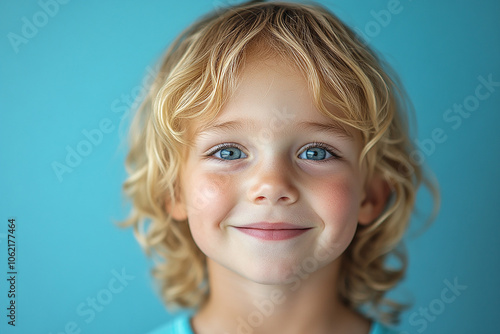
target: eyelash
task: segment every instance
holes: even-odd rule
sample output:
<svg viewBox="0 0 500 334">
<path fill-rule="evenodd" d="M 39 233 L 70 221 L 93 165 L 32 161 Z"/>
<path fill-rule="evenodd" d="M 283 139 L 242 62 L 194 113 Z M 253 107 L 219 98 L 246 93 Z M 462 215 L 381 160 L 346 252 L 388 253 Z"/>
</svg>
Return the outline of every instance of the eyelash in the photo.
<svg viewBox="0 0 500 334">
<path fill-rule="evenodd" d="M 330 153 L 332 157 L 329 158 L 324 160 L 307 160 L 309 161 L 313 161 L 321 163 L 326 162 L 333 160 L 337 160 L 342 158 L 336 153 L 334 149 L 330 147 L 330 146 L 320 142 L 314 142 L 309 145 L 306 146 L 301 152 L 301 154 L 305 151 L 310 148 L 321 148 Z"/>
<path fill-rule="evenodd" d="M 212 158 L 212 155 L 221 150 L 227 148 L 237 148 L 242 151 L 244 151 L 243 147 L 235 143 L 222 143 L 224 144 L 220 144 L 215 147 L 207 153 L 206 152 L 205 157 L 210 158 Z M 229 161 L 231 160 L 225 160 L 216 158 L 216 160 Z"/>
<path fill-rule="evenodd" d="M 336 153 L 334 151 L 331 147 L 323 143 L 319 142 L 312 142 L 303 149 L 300 153 L 301 155 L 305 151 L 310 148 L 321 148 L 330 153 L 332 157 L 324 160 L 307 160 L 310 161 L 314 161 L 319 163 L 326 162 L 333 160 L 337 160 L 342 158 Z M 212 157 L 215 153 L 223 149 L 228 148 L 238 148 L 239 150 L 244 151 L 242 146 L 235 143 L 223 143 L 218 145 L 212 149 L 204 155 L 207 158 L 213 158 L 217 161 L 225 162 L 230 160 L 219 159 Z M 307 159 L 302 159 L 305 160 Z"/>
</svg>

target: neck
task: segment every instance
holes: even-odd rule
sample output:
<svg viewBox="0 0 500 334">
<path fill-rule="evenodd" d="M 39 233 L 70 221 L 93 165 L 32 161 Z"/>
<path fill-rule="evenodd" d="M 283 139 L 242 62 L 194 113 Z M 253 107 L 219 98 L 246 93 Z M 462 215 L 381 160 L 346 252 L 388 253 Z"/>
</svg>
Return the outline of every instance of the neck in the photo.
<svg viewBox="0 0 500 334">
<path fill-rule="evenodd" d="M 255 334 L 280 333 L 304 333 L 319 334 L 330 333 L 334 330 L 339 333 L 359 333 L 366 334 L 369 330 L 369 322 L 358 314 L 347 307 L 341 302 L 337 291 L 338 275 L 340 267 L 340 258 L 335 261 L 311 274 L 300 272 L 289 279 L 290 284 L 278 285 L 265 285 L 253 282 L 223 267 L 207 258 L 210 287 L 210 296 L 205 304 L 193 318 L 193 326 L 196 334 L 227 333 L 250 333 Z"/>
</svg>

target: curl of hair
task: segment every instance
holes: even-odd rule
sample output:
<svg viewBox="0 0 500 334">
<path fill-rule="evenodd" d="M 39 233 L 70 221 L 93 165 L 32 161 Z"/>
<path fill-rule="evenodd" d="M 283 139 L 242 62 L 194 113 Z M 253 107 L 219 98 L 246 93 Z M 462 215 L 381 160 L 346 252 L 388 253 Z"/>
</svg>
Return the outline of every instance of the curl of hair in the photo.
<svg viewBox="0 0 500 334">
<path fill-rule="evenodd" d="M 153 273 L 160 284 L 161 293 L 166 305 L 195 308 L 203 304 L 208 294 L 205 256 L 194 243 L 186 221 L 177 221 L 168 214 L 167 203 L 176 203 L 183 159 L 191 144 L 189 122 L 194 119 L 209 122 L 213 120 L 234 91 L 247 54 L 251 50 L 263 57 L 274 55 L 290 61 L 304 74 L 318 110 L 341 124 L 359 130 L 363 139 L 363 148 L 360 161 L 367 169 L 369 177 L 379 173 L 388 183 L 392 191 L 391 200 L 381 216 L 369 225 L 359 227 L 351 244 L 345 252 L 341 268 L 339 293 L 346 304 L 354 309 L 369 305 L 375 312 L 374 317 L 385 323 L 396 323 L 403 305 L 384 299 L 385 294 L 403 278 L 406 268 L 406 256 L 401 247 L 403 236 L 408 226 L 418 187 L 423 182 L 437 195 L 436 188 L 423 174 L 421 165 L 411 159 L 410 154 L 414 148 L 409 138 L 407 116 L 412 110 L 404 93 L 389 68 L 357 35 L 330 12 L 316 4 L 250 2 L 219 10 L 199 20 L 182 33 L 172 44 L 167 51 L 158 74 L 147 95 L 138 110 L 130 129 L 130 149 L 126 163 L 129 176 L 124 185 L 124 190 L 134 206 L 123 226 L 133 226 L 136 237 L 149 255 L 157 255 Z M 397 268 L 389 268 L 386 263 L 389 256 L 395 256 L 402 264 Z M 331 104 L 342 111 L 342 118 L 330 113 L 326 104 Z"/>
</svg>

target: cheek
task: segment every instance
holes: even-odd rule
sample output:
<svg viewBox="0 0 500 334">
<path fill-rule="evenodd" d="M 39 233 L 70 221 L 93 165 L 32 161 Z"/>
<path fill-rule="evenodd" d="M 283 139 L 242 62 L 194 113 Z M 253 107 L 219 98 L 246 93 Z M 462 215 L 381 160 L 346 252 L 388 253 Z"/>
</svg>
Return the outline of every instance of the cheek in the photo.
<svg viewBox="0 0 500 334">
<path fill-rule="evenodd" d="M 341 243 L 345 248 L 351 240 L 357 227 L 357 220 L 359 212 L 361 196 L 360 188 L 355 175 L 339 175 L 322 182 L 318 183 L 315 192 L 316 211 L 324 223 L 325 234 L 324 235 L 326 242 Z"/>
<path fill-rule="evenodd" d="M 220 230 L 219 224 L 227 214 L 233 200 L 236 197 L 231 186 L 230 177 L 226 175 L 210 173 L 195 172 L 191 174 L 189 182 L 186 186 L 185 198 L 187 206 L 187 210 L 188 220 L 193 237 L 195 241 L 202 250 L 206 247 L 208 242 L 216 244 L 217 240 L 212 239 L 218 237 L 211 232 Z"/>
<path fill-rule="evenodd" d="M 185 199 L 187 204 L 188 218 L 195 217 L 202 215 L 208 216 L 206 214 L 208 210 L 217 210 L 227 199 L 229 192 L 229 179 L 227 176 L 210 173 L 196 172 L 192 172 L 189 183 L 185 184 Z"/>
</svg>

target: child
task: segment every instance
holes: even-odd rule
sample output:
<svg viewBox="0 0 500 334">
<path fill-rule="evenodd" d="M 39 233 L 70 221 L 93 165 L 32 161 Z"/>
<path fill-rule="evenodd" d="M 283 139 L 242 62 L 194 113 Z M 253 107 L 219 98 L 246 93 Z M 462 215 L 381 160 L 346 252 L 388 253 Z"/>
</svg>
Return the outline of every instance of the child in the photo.
<svg viewBox="0 0 500 334">
<path fill-rule="evenodd" d="M 382 323 L 390 324 L 396 321 L 403 306 L 385 299 L 384 295 L 402 279 L 407 260 L 398 247 L 407 226 L 418 186 L 424 180 L 420 166 L 410 158 L 412 146 L 406 132 L 404 97 L 372 51 L 340 20 L 321 6 L 292 3 L 252 1 L 219 11 L 198 21 L 183 33 L 168 50 L 159 73 L 133 123 L 131 131 L 131 149 L 127 160 L 130 176 L 123 187 L 134 204 L 128 224 L 133 225 L 137 237 L 148 253 L 157 255 L 160 260 L 154 270 L 166 305 L 193 309 L 192 313 L 178 317 L 154 333 L 245 333 L 372 334 L 389 333 Z M 389 267 L 386 260 L 395 255 L 401 265 Z"/>
</svg>

